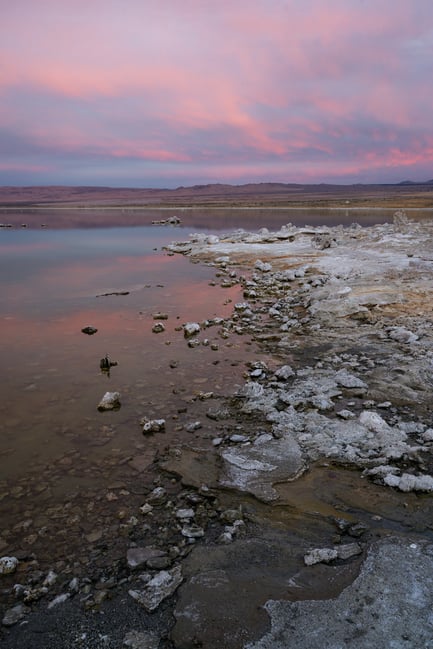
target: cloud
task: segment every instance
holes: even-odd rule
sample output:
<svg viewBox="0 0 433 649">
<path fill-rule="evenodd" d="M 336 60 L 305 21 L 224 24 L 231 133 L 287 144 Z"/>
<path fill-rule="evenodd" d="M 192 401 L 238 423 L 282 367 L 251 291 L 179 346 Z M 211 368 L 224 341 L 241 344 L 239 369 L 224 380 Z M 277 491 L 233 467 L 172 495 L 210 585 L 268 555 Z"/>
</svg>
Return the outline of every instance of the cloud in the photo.
<svg viewBox="0 0 433 649">
<path fill-rule="evenodd" d="M 208 180 L 258 180 L 260 172 L 272 180 L 272 174 L 292 180 L 330 178 L 354 180 L 371 169 L 371 180 L 388 177 L 393 168 L 396 181 L 413 173 L 430 178 L 432 126 L 433 11 L 430 1 L 382 0 L 274 0 L 239 0 L 235 2 L 130 0 L 126 5 L 117 0 L 80 1 L 23 0 L 3 10 L 0 81 L 0 174 L 7 169 L 20 181 L 20 167 L 34 173 L 35 181 L 70 179 L 79 181 L 115 183 L 116 178 L 142 184 L 164 177 L 164 182 L 192 184 L 206 173 Z"/>
</svg>

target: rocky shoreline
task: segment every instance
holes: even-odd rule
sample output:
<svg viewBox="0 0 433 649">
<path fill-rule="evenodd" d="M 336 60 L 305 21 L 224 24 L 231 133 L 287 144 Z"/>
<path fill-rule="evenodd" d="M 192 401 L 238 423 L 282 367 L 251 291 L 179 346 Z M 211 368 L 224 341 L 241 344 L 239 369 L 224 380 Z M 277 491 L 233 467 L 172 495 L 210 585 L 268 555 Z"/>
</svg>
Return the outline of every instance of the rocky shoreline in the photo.
<svg viewBox="0 0 433 649">
<path fill-rule="evenodd" d="M 410 222 L 400 210 L 392 223 L 370 227 L 300 228 L 288 225 L 275 232 L 248 233 L 240 230 L 223 236 L 191 235 L 188 241 L 171 244 L 166 254 L 180 253 L 215 267 L 215 283 L 225 288 L 241 285 L 244 301 L 235 303 L 231 317 L 186 323 L 179 330 L 189 348 L 212 344 L 247 335 L 261 350 L 245 370 L 245 381 L 229 399 L 210 393 L 198 393 L 184 424 L 185 441 L 146 461 L 148 475 L 112 533 L 123 537 L 122 555 L 110 569 L 108 553 L 99 570 L 86 566 L 94 574 L 42 571 L 35 556 L 18 556 L 3 560 L 2 591 L 7 604 L 2 618 L 4 647 L 64 647 L 205 648 L 330 647 L 339 642 L 351 647 L 430 646 L 432 590 L 429 584 L 433 558 L 431 526 L 433 479 L 433 426 L 430 395 L 433 384 L 433 222 Z M 301 507 L 293 494 L 307 493 L 314 476 L 339 480 L 350 473 L 353 491 L 364 489 L 365 503 L 351 493 L 330 499 L 314 490 L 314 501 Z M 144 435 L 160 434 L 149 419 L 143 423 Z M 121 490 L 133 493 L 126 484 L 112 490 L 114 501 Z M 61 619 L 72 620 L 60 630 L 54 628 Z"/>
</svg>

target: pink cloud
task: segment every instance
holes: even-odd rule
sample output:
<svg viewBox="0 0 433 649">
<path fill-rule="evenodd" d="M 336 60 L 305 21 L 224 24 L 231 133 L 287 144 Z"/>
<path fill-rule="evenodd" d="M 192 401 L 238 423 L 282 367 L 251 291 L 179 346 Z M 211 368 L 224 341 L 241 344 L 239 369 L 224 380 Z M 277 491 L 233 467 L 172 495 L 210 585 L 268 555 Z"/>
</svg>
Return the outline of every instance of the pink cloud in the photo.
<svg viewBox="0 0 433 649">
<path fill-rule="evenodd" d="M 169 165 L 199 165 L 200 161 L 213 161 L 214 176 L 224 163 L 227 175 L 232 163 L 249 159 L 259 169 L 266 158 L 269 172 L 275 160 L 309 174 L 307 161 L 298 159 L 311 153 L 310 165 L 320 165 L 327 175 L 338 158 L 340 174 L 347 174 L 349 149 L 356 157 L 354 168 L 371 153 L 388 166 L 390 144 L 405 154 L 393 157 L 404 167 L 406 158 L 429 161 L 428 153 L 413 149 L 421 131 L 430 136 L 433 95 L 430 85 L 433 55 L 433 13 L 427 0 L 410 3 L 405 0 L 332 0 L 287 0 L 273 3 L 263 0 L 210 3 L 188 0 L 181 3 L 131 0 L 127 10 L 120 2 L 35 0 L 27 4 L 24 22 L 23 6 L 10 5 L 2 16 L 3 36 L 0 52 L 4 64 L 0 71 L 0 128 L 37 148 L 88 159 L 101 156 L 117 165 L 125 159 Z M 50 163 L 33 160 L 3 160 L 0 169 L 50 172 Z"/>
</svg>

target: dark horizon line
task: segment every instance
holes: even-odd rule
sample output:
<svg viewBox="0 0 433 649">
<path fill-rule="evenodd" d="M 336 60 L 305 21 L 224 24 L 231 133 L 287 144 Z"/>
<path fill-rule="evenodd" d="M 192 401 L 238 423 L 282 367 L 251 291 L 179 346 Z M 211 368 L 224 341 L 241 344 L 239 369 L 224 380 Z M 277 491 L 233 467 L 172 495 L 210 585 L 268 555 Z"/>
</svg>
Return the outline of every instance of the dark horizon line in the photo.
<svg viewBox="0 0 433 649">
<path fill-rule="evenodd" d="M 153 191 L 158 192 L 162 191 L 173 192 L 180 190 L 187 190 L 202 189 L 214 187 L 227 187 L 231 188 L 256 187 L 263 185 L 285 187 L 387 187 L 426 185 L 433 185 L 433 179 L 423 181 L 417 181 L 405 180 L 397 182 L 387 182 L 365 183 L 361 182 L 343 183 L 316 182 L 310 183 L 287 183 L 275 181 L 264 181 L 240 183 L 239 184 L 215 182 L 213 183 L 203 183 L 191 185 L 181 185 L 174 188 L 164 187 L 151 187 L 99 185 L 57 184 L 15 185 L 10 184 L 6 185 L 0 185 L 0 191 L 4 189 L 11 189 L 18 190 L 42 188 L 48 189 L 51 188 L 60 189 L 64 188 L 68 189 L 107 190 Z"/>
</svg>

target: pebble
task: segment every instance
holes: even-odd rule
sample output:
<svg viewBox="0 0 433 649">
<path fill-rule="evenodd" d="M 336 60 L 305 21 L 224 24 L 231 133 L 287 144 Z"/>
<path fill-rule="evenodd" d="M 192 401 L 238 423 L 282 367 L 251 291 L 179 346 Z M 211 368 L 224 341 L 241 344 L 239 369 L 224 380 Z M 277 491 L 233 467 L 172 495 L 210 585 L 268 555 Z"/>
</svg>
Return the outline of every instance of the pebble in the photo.
<svg viewBox="0 0 433 649">
<path fill-rule="evenodd" d="M 166 423 L 165 419 L 154 419 L 150 420 L 144 419 L 140 422 L 143 426 L 142 433 L 146 434 L 158 432 L 164 432 Z"/>
<path fill-rule="evenodd" d="M 15 572 L 17 568 L 19 562 L 17 558 L 12 556 L 5 556 L 0 558 L 0 575 L 10 574 Z"/>
<path fill-rule="evenodd" d="M 177 518 L 182 519 L 191 519 L 194 517 L 195 513 L 193 509 L 189 508 L 190 509 L 178 509 L 175 514 Z"/>
<path fill-rule="evenodd" d="M 230 441 L 234 443 L 243 443 L 248 442 L 250 441 L 249 437 L 244 435 L 238 434 L 234 434 L 229 437 Z"/>
<path fill-rule="evenodd" d="M 49 602 L 48 607 L 48 609 L 51 609 L 63 603 L 69 599 L 70 597 L 70 593 L 62 593 L 54 598 L 53 600 Z"/>
<path fill-rule="evenodd" d="M 185 427 L 186 432 L 192 433 L 201 428 L 202 428 L 202 424 L 200 421 L 197 421 L 187 424 Z"/>
<path fill-rule="evenodd" d="M 204 532 L 203 528 L 197 525 L 193 524 L 191 525 L 186 525 L 182 528 L 181 533 L 184 537 L 192 539 L 204 537 Z"/>
<path fill-rule="evenodd" d="M 162 487 L 156 487 L 149 495 L 148 497 L 148 501 L 150 504 L 157 505 L 161 504 L 165 501 L 167 497 L 167 493 L 165 489 Z"/>
</svg>

